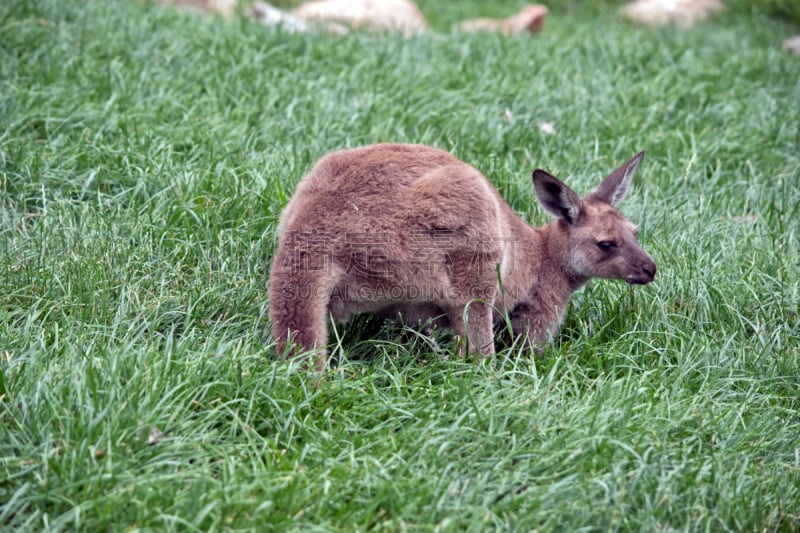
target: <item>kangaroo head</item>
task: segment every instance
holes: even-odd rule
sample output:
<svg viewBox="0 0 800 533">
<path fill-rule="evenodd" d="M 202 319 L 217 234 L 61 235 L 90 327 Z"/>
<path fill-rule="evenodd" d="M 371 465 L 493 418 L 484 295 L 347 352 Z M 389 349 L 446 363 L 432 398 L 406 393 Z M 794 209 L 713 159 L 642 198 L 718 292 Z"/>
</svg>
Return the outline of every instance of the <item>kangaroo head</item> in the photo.
<svg viewBox="0 0 800 533">
<path fill-rule="evenodd" d="M 635 170 L 644 157 L 644 152 L 640 152 L 629 161 L 613 172 L 589 195 L 581 199 L 565 184 L 544 170 L 536 169 L 532 176 L 537 197 L 542 206 L 551 214 L 560 219 L 557 226 L 565 239 L 562 250 L 568 274 L 577 280 L 584 281 L 594 277 L 624 280 L 632 284 L 646 284 L 654 280 L 656 272 L 656 264 L 636 241 L 637 227 L 621 215 L 615 208 L 627 194 Z"/>
</svg>

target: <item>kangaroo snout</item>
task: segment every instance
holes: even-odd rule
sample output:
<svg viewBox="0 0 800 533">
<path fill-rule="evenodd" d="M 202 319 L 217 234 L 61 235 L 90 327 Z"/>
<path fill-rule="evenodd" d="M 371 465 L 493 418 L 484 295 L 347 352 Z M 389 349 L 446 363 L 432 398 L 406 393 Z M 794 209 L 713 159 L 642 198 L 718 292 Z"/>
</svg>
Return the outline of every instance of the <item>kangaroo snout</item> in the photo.
<svg viewBox="0 0 800 533">
<path fill-rule="evenodd" d="M 627 278 L 626 281 L 631 284 L 644 285 L 654 281 L 657 270 L 657 267 L 654 261 L 647 255 L 644 260 L 638 265 L 638 272 L 635 273 Z"/>
</svg>

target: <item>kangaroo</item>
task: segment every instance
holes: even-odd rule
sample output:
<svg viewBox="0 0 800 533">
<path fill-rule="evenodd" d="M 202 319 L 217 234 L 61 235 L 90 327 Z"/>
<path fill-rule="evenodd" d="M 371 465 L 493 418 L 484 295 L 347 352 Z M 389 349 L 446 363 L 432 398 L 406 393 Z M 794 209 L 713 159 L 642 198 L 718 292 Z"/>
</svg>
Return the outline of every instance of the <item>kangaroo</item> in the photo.
<svg viewBox="0 0 800 533">
<path fill-rule="evenodd" d="M 277 351 L 284 354 L 315 350 L 315 369 L 322 372 L 326 364 L 327 326 L 330 314 L 335 322 L 346 322 L 354 313 L 369 312 L 417 325 L 433 324 L 451 328 L 459 340 L 465 340 L 469 351 L 484 356 L 494 353 L 493 325 L 508 316 L 513 330 L 528 345 L 544 343 L 560 326 L 571 294 L 593 277 L 623 280 L 631 284 L 649 284 L 656 275 L 656 264 L 636 241 L 637 228 L 615 209 L 627 194 L 634 171 L 645 156 L 643 151 L 606 177 L 592 193 L 582 199 L 558 178 L 539 168 L 531 176 L 538 201 L 556 219 L 542 227 L 529 227 L 508 205 L 481 172 L 442 150 L 422 145 L 378 144 L 333 152 L 321 158 L 300 184 L 280 217 L 278 246 L 272 265 L 269 284 L 270 312 Z"/>
</svg>

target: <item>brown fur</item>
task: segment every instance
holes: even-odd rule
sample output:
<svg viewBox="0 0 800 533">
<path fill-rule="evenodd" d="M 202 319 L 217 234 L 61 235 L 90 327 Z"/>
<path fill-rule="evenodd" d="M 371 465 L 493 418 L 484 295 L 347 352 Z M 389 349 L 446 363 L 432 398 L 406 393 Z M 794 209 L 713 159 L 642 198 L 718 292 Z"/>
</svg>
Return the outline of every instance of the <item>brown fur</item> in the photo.
<svg viewBox="0 0 800 533">
<path fill-rule="evenodd" d="M 460 26 L 462 30 L 469 32 L 486 31 L 497 31 L 505 35 L 513 35 L 527 32 L 534 33 L 541 31 L 546 17 L 549 11 L 545 5 L 538 4 L 524 6 L 517 14 L 505 19 L 498 19 L 482 18 L 467 20 L 463 21 Z"/>
<path fill-rule="evenodd" d="M 422 32 L 427 28 L 427 23 L 422 13 L 414 2 L 407 0 L 309 0 L 294 9 L 293 14 L 306 21 L 321 21 L 343 23 L 356 28 L 362 27 L 377 30 L 384 30 L 397 31 L 409 35 Z"/>
<path fill-rule="evenodd" d="M 699 22 L 704 20 L 715 14 L 724 10 L 725 6 L 722 0 L 636 0 L 623 6 L 622 11 L 623 16 L 636 23 L 652 26 L 661 26 L 672 23 L 681 28 L 688 28 Z"/>
<path fill-rule="evenodd" d="M 627 192 L 634 170 L 645 154 L 641 153 L 607 177 L 593 193 L 582 199 L 558 179 L 539 168 L 532 173 L 536 196 L 545 209 L 558 218 L 541 228 L 530 227 L 520 219 L 479 171 L 442 150 L 420 145 L 382 144 L 334 152 L 323 157 L 303 180 L 281 216 L 278 247 L 270 275 L 270 310 L 278 352 L 285 353 L 291 341 L 304 350 L 317 350 L 316 370 L 324 369 L 329 313 L 335 322 L 344 322 L 356 312 L 371 312 L 421 325 L 430 322 L 451 327 L 457 336 L 466 338 L 469 350 L 484 355 L 494 353 L 493 324 L 508 313 L 515 333 L 530 343 L 543 342 L 558 329 L 571 294 L 592 277 L 615 278 L 642 284 L 652 282 L 657 268 L 652 260 L 636 242 L 635 227 L 614 209 Z"/>
</svg>

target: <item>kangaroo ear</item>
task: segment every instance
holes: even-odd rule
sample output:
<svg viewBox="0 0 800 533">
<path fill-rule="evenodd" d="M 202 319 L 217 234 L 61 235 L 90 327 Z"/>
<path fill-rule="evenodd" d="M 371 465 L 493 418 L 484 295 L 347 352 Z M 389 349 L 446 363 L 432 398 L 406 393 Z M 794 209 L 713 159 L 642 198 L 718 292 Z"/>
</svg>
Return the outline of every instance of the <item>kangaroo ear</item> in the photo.
<svg viewBox="0 0 800 533">
<path fill-rule="evenodd" d="M 624 198 L 628 193 L 634 172 L 644 157 L 644 151 L 642 151 L 609 175 L 588 197 L 610 204 L 612 206 L 617 206 Z"/>
<path fill-rule="evenodd" d="M 555 216 L 563 219 L 569 224 L 573 224 L 577 222 L 582 212 L 582 202 L 575 192 L 557 178 L 542 169 L 537 169 L 533 171 L 532 177 L 537 198 L 546 211 Z"/>
</svg>

